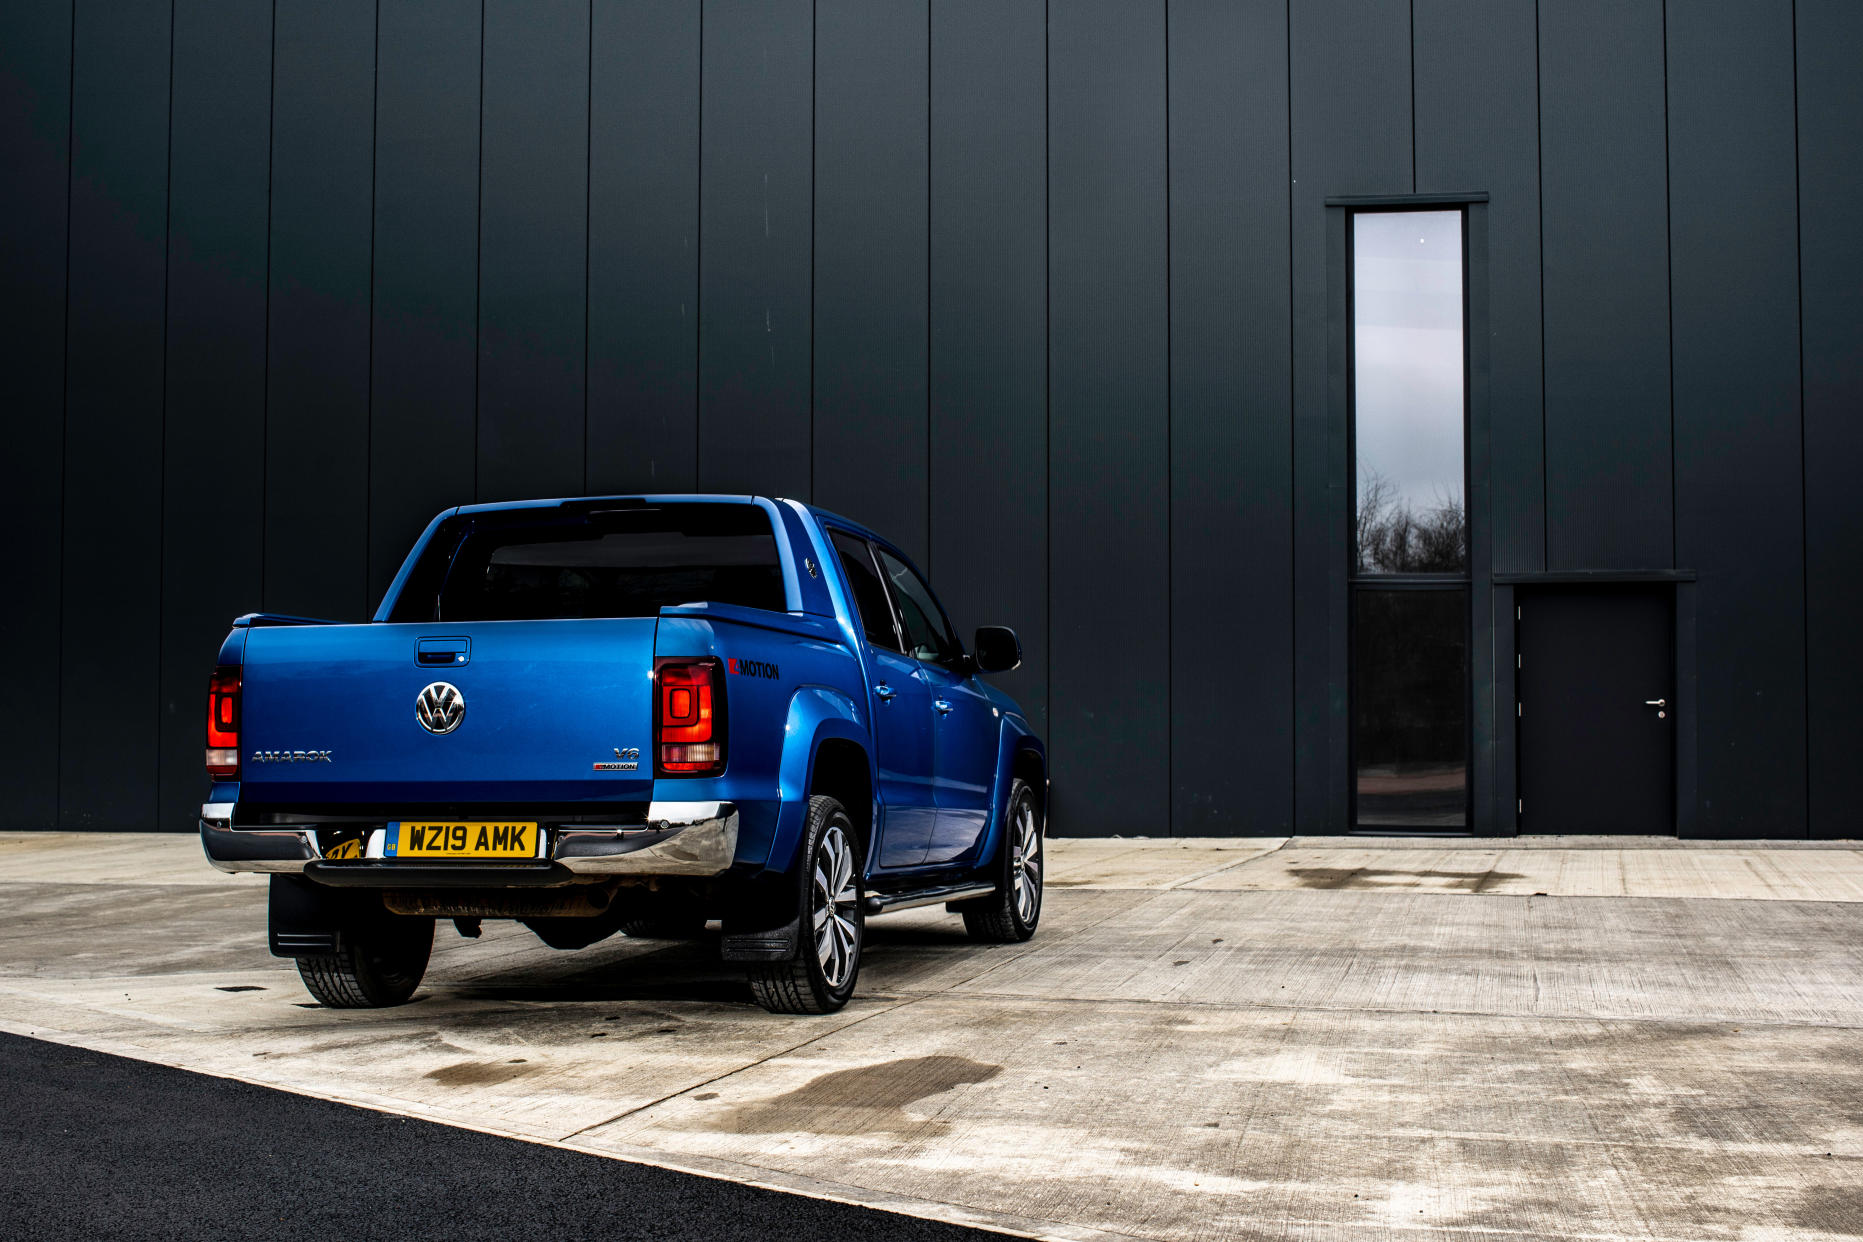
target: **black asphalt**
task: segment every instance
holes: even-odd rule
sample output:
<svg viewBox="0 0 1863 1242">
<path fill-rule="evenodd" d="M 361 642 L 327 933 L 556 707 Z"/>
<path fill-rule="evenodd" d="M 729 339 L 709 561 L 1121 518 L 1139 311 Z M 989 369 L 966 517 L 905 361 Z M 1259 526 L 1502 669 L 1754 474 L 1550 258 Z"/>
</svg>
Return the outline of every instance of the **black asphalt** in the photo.
<svg viewBox="0 0 1863 1242">
<path fill-rule="evenodd" d="M 0 1033 L 0 1238 L 277 1239 L 602 1239 L 784 1239 L 909 1239 L 933 1242 L 1002 1236 L 501 1138 Z"/>
</svg>

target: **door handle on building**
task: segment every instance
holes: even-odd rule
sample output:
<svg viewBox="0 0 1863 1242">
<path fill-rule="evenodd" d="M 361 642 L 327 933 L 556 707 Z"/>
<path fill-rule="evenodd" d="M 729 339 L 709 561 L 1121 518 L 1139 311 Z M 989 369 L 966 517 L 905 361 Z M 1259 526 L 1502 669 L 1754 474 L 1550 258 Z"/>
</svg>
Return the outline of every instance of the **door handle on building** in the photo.
<svg viewBox="0 0 1863 1242">
<path fill-rule="evenodd" d="M 1644 705 L 1653 706 L 1660 708 L 1667 708 L 1666 698 L 1660 698 L 1653 700 L 1646 700 Z"/>
</svg>

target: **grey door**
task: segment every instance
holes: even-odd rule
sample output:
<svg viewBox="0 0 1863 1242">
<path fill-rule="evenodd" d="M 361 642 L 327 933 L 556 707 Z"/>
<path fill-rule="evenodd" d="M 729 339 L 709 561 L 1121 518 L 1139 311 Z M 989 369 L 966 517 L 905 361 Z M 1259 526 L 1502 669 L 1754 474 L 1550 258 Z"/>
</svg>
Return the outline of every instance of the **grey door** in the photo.
<svg viewBox="0 0 1863 1242">
<path fill-rule="evenodd" d="M 1517 696 L 1520 831 L 1536 833 L 1674 834 L 1675 708 L 1672 593 L 1665 588 L 1570 588 L 1519 592 Z"/>
</svg>

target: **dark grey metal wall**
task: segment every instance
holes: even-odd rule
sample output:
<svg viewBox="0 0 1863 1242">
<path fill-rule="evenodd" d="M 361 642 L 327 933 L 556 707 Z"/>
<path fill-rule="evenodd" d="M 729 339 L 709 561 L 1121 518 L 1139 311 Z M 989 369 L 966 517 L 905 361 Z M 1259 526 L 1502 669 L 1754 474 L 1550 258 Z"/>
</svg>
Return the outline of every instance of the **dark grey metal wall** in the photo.
<svg viewBox="0 0 1863 1242">
<path fill-rule="evenodd" d="M 1345 485 L 1332 377 L 1339 302 L 1332 201 L 1344 196 L 1471 195 L 1476 352 L 1475 607 L 1501 617 L 1513 582 L 1600 571 L 1674 577 L 1683 626 L 1685 833 L 1714 836 L 1855 835 L 1863 819 L 1848 789 L 1863 682 L 1848 642 L 1863 595 L 1863 232 L 1863 9 L 1841 0 L 912 0 L 114 0 L 17 0 L 0 8 L 0 492 L 9 561 L 1 604 L 0 827 L 188 827 L 199 795 L 201 683 L 227 619 L 252 609 L 362 618 L 433 511 L 473 499 L 633 490 L 745 490 L 810 498 L 887 530 L 927 565 L 961 625 L 1015 624 L 1029 657 L 1010 682 L 1051 738 L 1060 832 L 1159 835 L 1336 831 L 1345 827 Z M 1510 832 L 1510 745 L 1493 669 L 1477 682 L 1477 831 Z M 1512 662 L 1507 622 L 1476 626 L 1477 662 Z"/>
</svg>

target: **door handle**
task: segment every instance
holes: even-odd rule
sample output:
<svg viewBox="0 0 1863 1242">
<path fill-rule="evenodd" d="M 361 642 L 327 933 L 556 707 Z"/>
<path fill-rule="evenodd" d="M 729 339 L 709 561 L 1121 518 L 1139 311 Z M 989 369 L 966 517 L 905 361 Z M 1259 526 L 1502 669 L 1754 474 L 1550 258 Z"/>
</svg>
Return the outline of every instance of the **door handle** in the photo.
<svg viewBox="0 0 1863 1242">
<path fill-rule="evenodd" d="M 898 693 L 883 682 L 875 684 L 874 691 L 875 695 L 883 702 L 890 702 Z"/>
<path fill-rule="evenodd" d="M 1645 706 L 1654 706 L 1660 708 L 1666 708 L 1667 705 L 1666 698 L 1657 698 L 1659 699 L 1645 701 Z"/>
<path fill-rule="evenodd" d="M 953 710 L 953 704 L 946 700 L 939 699 L 933 701 L 933 706 L 935 710 L 941 714 L 947 714 Z"/>
</svg>

